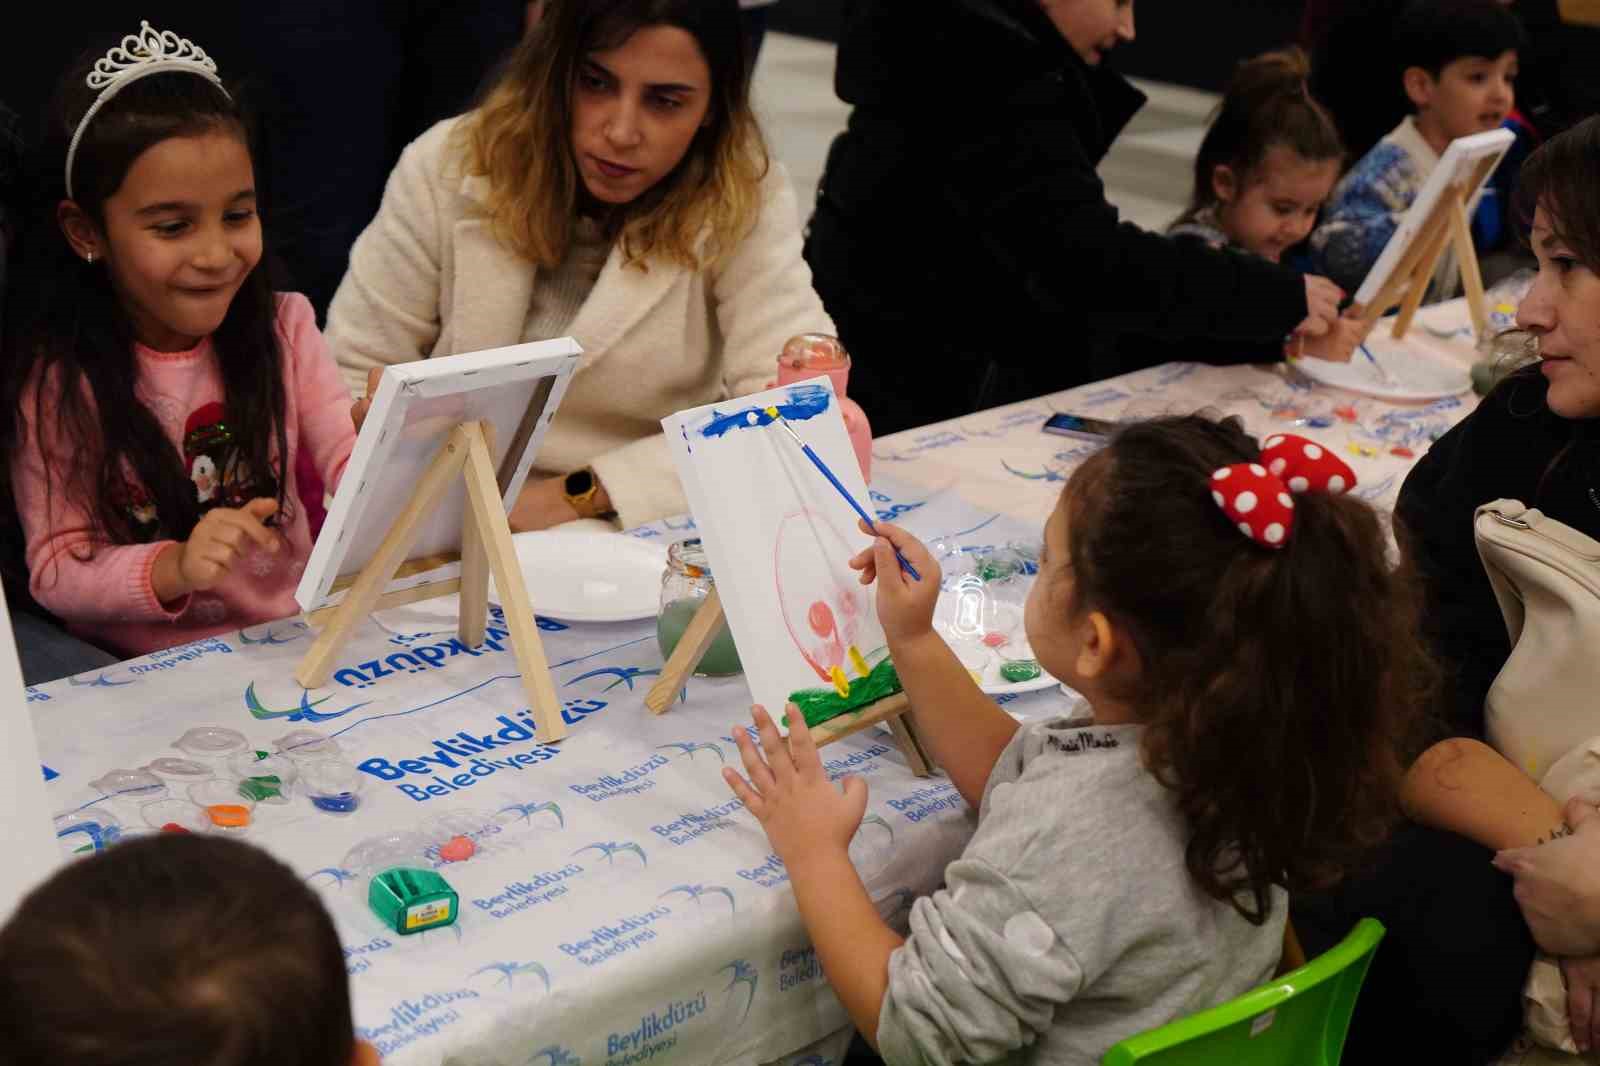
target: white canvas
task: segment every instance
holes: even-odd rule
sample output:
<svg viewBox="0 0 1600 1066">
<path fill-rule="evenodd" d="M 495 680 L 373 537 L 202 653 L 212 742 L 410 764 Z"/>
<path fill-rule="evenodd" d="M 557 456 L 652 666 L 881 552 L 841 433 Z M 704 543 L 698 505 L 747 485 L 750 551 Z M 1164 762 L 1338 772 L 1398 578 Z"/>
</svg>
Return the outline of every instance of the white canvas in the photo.
<svg viewBox="0 0 1600 1066">
<path fill-rule="evenodd" d="M 537 424 L 520 452 L 508 460 L 513 464 L 502 500 L 508 511 L 518 495 L 582 352 L 576 341 L 567 338 L 387 366 L 324 525 L 295 594 L 303 610 L 310 611 L 338 602 L 344 593 L 329 593 L 337 578 L 358 573 L 371 558 L 412 494 L 416 485 L 456 426 L 467 421 L 490 420 L 496 428 L 493 456 L 497 471 L 507 470 L 508 455 L 530 405 L 545 387 L 550 390 Z M 410 553 L 412 558 L 460 551 L 466 502 L 465 485 L 458 479 L 422 526 Z M 459 563 L 391 581 L 388 592 L 458 576 Z"/>
<path fill-rule="evenodd" d="M 776 714 L 793 691 L 834 687 L 830 675 L 838 668 L 851 683 L 862 675 L 849 650 L 854 647 L 870 665 L 887 654 L 872 587 L 861 586 L 846 560 L 871 542 L 858 528 L 858 516 L 788 434 L 763 412 L 776 405 L 800 438 L 814 450 L 865 509 L 872 506 L 829 380 L 821 378 L 675 414 L 662 423 L 719 591 L 753 699 Z"/>
<path fill-rule="evenodd" d="M 1514 133 L 1505 129 L 1498 129 L 1457 139 L 1451 142 L 1364 280 L 1355 297 L 1355 303 L 1365 307 L 1379 296 L 1408 249 L 1426 224 L 1447 190 L 1466 185 L 1472 181 L 1475 168 L 1485 160 L 1502 158 L 1515 140 Z M 1466 191 L 1469 214 L 1476 208 L 1484 182 L 1480 182 Z M 1485 183 L 1493 171 L 1492 166 L 1485 170 Z"/>
<path fill-rule="evenodd" d="M 47 798 L 38 748 L 4 595 L 0 590 L 0 705 L 0 813 L 0 845 L 7 860 L 0 864 L 0 924 L 6 920 L 22 896 L 51 873 L 60 860 Z"/>
</svg>

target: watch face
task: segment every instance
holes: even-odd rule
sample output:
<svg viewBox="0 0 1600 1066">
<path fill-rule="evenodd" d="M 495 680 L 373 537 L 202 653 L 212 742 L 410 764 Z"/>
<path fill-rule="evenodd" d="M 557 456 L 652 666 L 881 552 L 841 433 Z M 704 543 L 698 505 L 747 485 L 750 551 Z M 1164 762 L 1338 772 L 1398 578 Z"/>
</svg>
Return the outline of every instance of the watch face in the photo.
<svg viewBox="0 0 1600 1066">
<path fill-rule="evenodd" d="M 589 470 L 583 469 L 570 473 L 566 478 L 564 484 L 565 493 L 570 496 L 577 496 L 591 490 L 593 486 L 593 475 Z"/>
</svg>

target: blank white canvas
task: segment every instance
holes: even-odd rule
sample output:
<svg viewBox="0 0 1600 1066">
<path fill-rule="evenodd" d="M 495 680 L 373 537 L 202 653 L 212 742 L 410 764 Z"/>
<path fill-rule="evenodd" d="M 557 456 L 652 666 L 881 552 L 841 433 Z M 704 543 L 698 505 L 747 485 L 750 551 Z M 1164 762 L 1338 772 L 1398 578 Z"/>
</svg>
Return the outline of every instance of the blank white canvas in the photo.
<svg viewBox="0 0 1600 1066">
<path fill-rule="evenodd" d="M 4 922 L 24 894 L 49 875 L 62 858 L 56 844 L 37 743 L 3 591 L 0 591 L 0 716 L 0 845 L 6 860 L 0 864 L 0 922 Z"/>
<path fill-rule="evenodd" d="M 574 340 L 567 338 L 388 366 L 385 371 L 295 596 L 303 610 L 310 611 L 338 602 L 344 593 L 329 593 L 337 578 L 358 572 L 370 560 L 454 429 L 463 422 L 489 420 L 497 427 L 492 458 L 499 471 L 530 404 L 546 379 L 553 379 L 552 389 L 537 425 L 505 490 L 503 502 L 508 511 L 519 493 L 583 351 Z M 413 558 L 460 551 L 466 500 L 464 482 L 458 478 L 422 525 L 409 554 Z M 459 563 L 390 581 L 389 592 L 458 575 Z"/>
<path fill-rule="evenodd" d="M 778 424 L 748 424 L 769 406 L 795 411 L 816 409 L 807 417 L 790 417 L 787 424 L 816 452 L 868 513 L 872 505 L 829 380 L 821 378 L 674 414 L 662 422 L 701 537 L 754 700 L 777 714 L 792 691 L 833 687 L 825 674 L 838 665 L 852 683 L 860 676 L 847 650 L 853 646 L 872 664 L 885 655 L 885 639 L 876 615 L 875 588 L 861 586 L 846 561 L 872 541 L 858 529 L 858 516 Z"/>
<path fill-rule="evenodd" d="M 1358 290 L 1354 302 L 1364 306 L 1377 299 L 1409 247 L 1417 237 L 1448 189 L 1464 185 L 1471 180 L 1474 168 L 1485 159 L 1502 157 L 1514 142 L 1515 135 L 1505 128 L 1455 139 L 1447 148 L 1439 163 L 1430 174 Z M 1482 182 L 1467 191 L 1468 213 L 1475 209 L 1482 192 Z M 1484 181 L 1494 172 L 1490 167 Z"/>
</svg>

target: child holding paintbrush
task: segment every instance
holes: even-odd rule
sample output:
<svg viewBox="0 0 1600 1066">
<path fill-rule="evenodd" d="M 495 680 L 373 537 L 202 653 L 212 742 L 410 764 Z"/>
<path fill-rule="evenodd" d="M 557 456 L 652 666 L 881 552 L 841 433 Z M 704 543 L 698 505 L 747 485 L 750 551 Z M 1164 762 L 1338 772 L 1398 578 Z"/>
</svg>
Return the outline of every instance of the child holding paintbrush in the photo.
<svg viewBox="0 0 1600 1066">
<path fill-rule="evenodd" d="M 1020 725 L 982 694 L 932 628 L 939 568 L 922 543 L 890 524 L 851 564 L 876 585 L 879 617 L 926 746 L 979 817 L 974 839 L 946 872 L 946 888 L 913 904 L 907 938 L 882 922 L 846 854 L 867 802 L 865 781 L 829 782 L 801 714 L 793 713 L 787 744 L 764 709 L 753 709 L 761 748 L 735 729 L 747 778 L 724 772 L 783 860 L 819 959 L 858 1028 L 890 1063 L 1026 1062 L 1090 1066 L 1116 1041 L 1238 995 L 1270 976 L 1280 957 L 1287 889 L 1332 883 L 1388 828 L 1427 673 L 1410 580 L 1387 565 L 1384 526 L 1370 506 L 1343 493 L 1355 483 L 1348 465 L 1301 437 L 1272 436 L 1264 453 L 1235 423 L 1188 417 L 1129 425 L 1072 476 L 1045 528 L 1045 554 L 1024 615 L 1028 637 L 1041 664 L 1087 697 L 1095 722 L 1075 729 L 1062 718 Z M 897 550 L 922 574 L 916 581 L 896 561 Z"/>
</svg>

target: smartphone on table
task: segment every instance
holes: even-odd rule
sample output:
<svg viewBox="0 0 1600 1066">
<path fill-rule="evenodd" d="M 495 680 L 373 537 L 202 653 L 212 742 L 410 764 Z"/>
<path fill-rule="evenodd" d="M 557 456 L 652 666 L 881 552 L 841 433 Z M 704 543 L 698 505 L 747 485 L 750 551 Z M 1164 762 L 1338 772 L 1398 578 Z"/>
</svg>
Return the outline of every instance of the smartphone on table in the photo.
<svg viewBox="0 0 1600 1066">
<path fill-rule="evenodd" d="M 1047 433 L 1094 441 L 1102 441 L 1119 427 L 1117 423 L 1066 413 L 1057 413 L 1050 416 L 1041 428 Z"/>
</svg>

